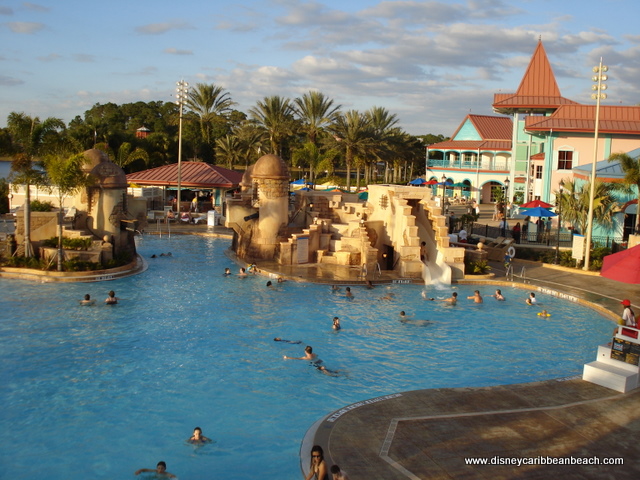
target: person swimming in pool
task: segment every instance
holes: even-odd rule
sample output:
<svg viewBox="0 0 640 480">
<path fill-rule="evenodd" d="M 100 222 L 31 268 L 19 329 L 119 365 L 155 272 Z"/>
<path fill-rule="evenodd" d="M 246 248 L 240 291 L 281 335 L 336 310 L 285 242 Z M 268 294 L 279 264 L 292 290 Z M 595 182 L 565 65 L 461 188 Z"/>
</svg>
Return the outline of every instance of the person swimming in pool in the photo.
<svg viewBox="0 0 640 480">
<path fill-rule="evenodd" d="M 345 292 L 345 296 L 348 298 L 353 298 L 353 295 L 351 291 L 350 287 L 346 287 Z"/>
<path fill-rule="evenodd" d="M 317 370 L 326 375 L 336 377 L 340 375 L 338 370 L 333 370 L 327 369 L 325 366 L 319 365 L 315 367 Z"/>
<path fill-rule="evenodd" d="M 80 301 L 80 305 L 85 306 L 90 306 L 95 304 L 95 300 L 92 300 L 90 296 L 90 294 L 85 294 L 83 300 Z"/>
<path fill-rule="evenodd" d="M 138 470 L 133 474 L 138 475 L 141 473 L 155 473 L 160 476 L 165 476 L 171 478 L 177 478 L 176 475 L 170 473 L 166 471 L 166 464 L 164 461 L 160 461 L 157 465 L 156 469 L 148 469 L 144 468 Z"/>
<path fill-rule="evenodd" d="M 110 292 L 109 290 L 108 296 L 105 300 L 105 304 L 110 305 L 112 305 L 117 304 L 119 299 L 115 296 L 115 293 L 112 289 Z"/>
<path fill-rule="evenodd" d="M 199 427 L 195 427 L 192 435 L 187 441 L 188 443 L 195 444 L 203 444 L 211 442 L 211 439 L 207 437 L 202 434 L 202 429 Z"/>
<path fill-rule="evenodd" d="M 491 295 L 492 298 L 493 296 L 496 300 L 500 301 L 504 301 L 505 299 L 503 295 L 502 294 L 500 289 L 497 289 L 494 295 Z"/>
<path fill-rule="evenodd" d="M 300 344 L 303 342 L 299 341 L 294 341 L 283 339 L 282 339 L 279 337 L 275 337 L 273 341 L 280 342 L 291 344 Z"/>
<path fill-rule="evenodd" d="M 453 292 L 451 296 L 451 297 L 442 300 L 442 301 L 450 303 L 453 305 L 456 305 L 457 303 L 458 292 Z"/>
<path fill-rule="evenodd" d="M 224 275 L 226 276 L 231 275 L 231 271 L 229 267 L 227 267 L 226 269 L 225 267 Z"/>
<path fill-rule="evenodd" d="M 475 294 L 466 298 L 474 300 L 474 303 L 483 303 L 483 299 L 481 295 L 480 294 L 479 290 L 475 290 L 474 293 Z"/>
<path fill-rule="evenodd" d="M 305 350 L 305 355 L 301 357 L 290 357 L 285 355 L 283 358 L 286 359 L 305 360 L 308 360 L 314 362 L 318 361 L 318 357 L 317 354 L 313 353 L 313 350 L 311 346 L 306 346 L 304 352 Z"/>
<path fill-rule="evenodd" d="M 340 321 L 339 317 L 335 316 L 337 317 L 333 317 L 333 323 L 332 328 L 337 331 L 341 329 Z"/>
</svg>

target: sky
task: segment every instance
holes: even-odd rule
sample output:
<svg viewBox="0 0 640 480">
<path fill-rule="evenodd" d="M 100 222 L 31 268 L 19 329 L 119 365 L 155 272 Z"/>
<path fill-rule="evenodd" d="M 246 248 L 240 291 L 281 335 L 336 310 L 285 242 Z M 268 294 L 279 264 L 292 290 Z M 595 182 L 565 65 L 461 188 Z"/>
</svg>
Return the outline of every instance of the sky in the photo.
<svg viewBox="0 0 640 480">
<path fill-rule="evenodd" d="M 430 133 L 451 136 L 468 113 L 492 115 L 493 94 L 515 92 L 541 37 L 563 96 L 582 103 L 590 103 L 592 69 L 602 57 L 609 69 L 608 98 L 602 105 L 640 105 L 640 37 L 638 26 L 640 3 L 636 0 L 552 0 L 388 1 L 362 0 L 235 0 L 129 1 L 59 0 L 32 2 L 0 0 L 0 127 L 6 126 L 7 115 L 15 111 L 42 118 L 57 117 L 67 122 L 99 103 L 121 104 L 140 101 L 174 101 L 175 82 L 216 84 L 228 91 L 238 110 L 246 112 L 266 96 L 278 95 L 292 99 L 317 89 L 346 109 L 364 111 L 374 106 L 384 107 L 399 118 L 399 126 L 414 136 Z"/>
</svg>

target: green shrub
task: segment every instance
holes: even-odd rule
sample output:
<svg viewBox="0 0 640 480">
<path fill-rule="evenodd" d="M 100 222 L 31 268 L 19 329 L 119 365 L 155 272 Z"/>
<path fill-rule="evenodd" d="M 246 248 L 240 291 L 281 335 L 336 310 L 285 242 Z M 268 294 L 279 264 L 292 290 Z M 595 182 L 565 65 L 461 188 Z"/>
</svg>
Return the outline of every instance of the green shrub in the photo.
<svg viewBox="0 0 640 480">
<path fill-rule="evenodd" d="M 490 272 L 492 268 L 488 264 L 485 260 L 481 260 L 477 261 L 465 261 L 465 273 L 473 275 L 482 275 L 486 274 Z"/>
<path fill-rule="evenodd" d="M 33 212 L 48 212 L 53 211 L 54 207 L 52 203 L 48 201 L 33 200 L 30 204 L 32 213 Z"/>
<path fill-rule="evenodd" d="M 88 250 L 92 245 L 92 240 L 89 238 L 76 238 L 62 237 L 62 246 L 64 249 L 75 250 Z M 57 248 L 58 246 L 58 237 L 54 237 L 41 241 L 42 247 Z"/>
</svg>

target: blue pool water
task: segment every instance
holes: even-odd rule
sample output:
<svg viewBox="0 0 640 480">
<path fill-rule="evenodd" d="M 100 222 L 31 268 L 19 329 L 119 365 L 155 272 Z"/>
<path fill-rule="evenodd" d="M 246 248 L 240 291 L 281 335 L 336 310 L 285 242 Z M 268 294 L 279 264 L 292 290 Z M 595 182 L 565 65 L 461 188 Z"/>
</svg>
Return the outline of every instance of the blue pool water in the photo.
<svg viewBox="0 0 640 480">
<path fill-rule="evenodd" d="M 3 375 L 0 384 L 0 479 L 131 479 L 136 468 L 153 468 L 160 459 L 167 462 L 169 471 L 183 478 L 301 478 L 298 455 L 304 433 L 317 419 L 348 404 L 386 394 L 424 388 L 482 386 L 532 381 L 579 374 L 584 363 L 593 359 L 597 345 L 608 341 L 613 325 L 594 311 L 544 295 L 538 295 L 543 306 L 528 307 L 522 290 L 502 288 L 507 302 L 497 302 L 488 296 L 495 289 L 480 286 L 486 302 L 478 306 L 465 299 L 476 287 L 455 287 L 462 299 L 457 306 L 422 300 L 421 285 L 379 286 L 372 290 L 353 286 L 355 298 L 350 301 L 327 286 L 287 282 L 270 290 L 264 277 L 237 278 L 237 268 L 224 254 L 230 241 L 212 238 L 175 236 L 169 239 L 146 236 L 139 240 L 139 252 L 150 262 L 146 273 L 117 281 L 88 284 L 40 284 L 0 279 L 0 356 Z M 283 355 L 302 356 L 304 345 L 311 345 L 329 369 L 341 370 L 339 377 L 324 376 L 305 361 L 283 360 Z M 216 442 L 198 449 L 184 442 L 197 425 Z M 99 301 L 95 307 L 80 307 L 77 302 L 86 292 Z M 101 304 L 111 288 L 121 300 L 115 307 Z M 428 296 L 445 298 L 453 289 L 428 289 Z M 340 316 L 343 329 L 334 333 L 330 321 L 334 315 Z M 275 336 L 304 342 L 294 346 L 272 341 Z M 399 322 L 400 309 L 413 316 L 408 324 Z M 542 307 L 553 313 L 548 319 L 536 315 Z M 149 259 L 150 255 L 169 251 L 174 256 Z M 227 278 L 221 274 L 228 265 L 235 274 Z"/>
</svg>

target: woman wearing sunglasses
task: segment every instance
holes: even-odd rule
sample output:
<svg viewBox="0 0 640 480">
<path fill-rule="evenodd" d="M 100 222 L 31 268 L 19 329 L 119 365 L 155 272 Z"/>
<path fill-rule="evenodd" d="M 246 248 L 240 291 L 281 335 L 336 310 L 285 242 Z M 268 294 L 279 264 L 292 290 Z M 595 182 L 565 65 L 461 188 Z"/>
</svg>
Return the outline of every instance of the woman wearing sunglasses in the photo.
<svg viewBox="0 0 640 480">
<path fill-rule="evenodd" d="M 323 456 L 323 449 L 318 445 L 314 445 L 311 450 L 310 470 L 305 480 L 328 480 L 327 468 Z"/>
</svg>

